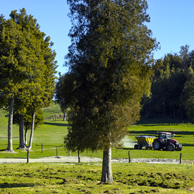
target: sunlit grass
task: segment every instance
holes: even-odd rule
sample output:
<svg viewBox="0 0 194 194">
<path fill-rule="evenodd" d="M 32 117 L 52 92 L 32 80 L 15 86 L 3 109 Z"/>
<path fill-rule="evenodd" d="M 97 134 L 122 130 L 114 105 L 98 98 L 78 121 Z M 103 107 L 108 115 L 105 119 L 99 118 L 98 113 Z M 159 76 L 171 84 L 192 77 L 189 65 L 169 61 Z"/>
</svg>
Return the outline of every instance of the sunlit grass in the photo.
<svg viewBox="0 0 194 194">
<path fill-rule="evenodd" d="M 117 193 L 115 194 L 126 193 L 134 194 L 143 193 L 174 193 L 178 194 L 189 193 L 193 191 L 194 179 L 193 177 L 194 169 L 193 165 L 176 165 L 144 164 L 131 163 L 123 164 L 113 164 L 113 170 L 114 184 L 100 184 L 101 172 L 101 166 L 94 163 L 90 165 L 72 165 L 51 163 L 49 164 L 44 163 L 42 164 L 6 164 L 0 165 L 0 193 L 4 194 L 7 193 L 64 193 Z"/>
</svg>

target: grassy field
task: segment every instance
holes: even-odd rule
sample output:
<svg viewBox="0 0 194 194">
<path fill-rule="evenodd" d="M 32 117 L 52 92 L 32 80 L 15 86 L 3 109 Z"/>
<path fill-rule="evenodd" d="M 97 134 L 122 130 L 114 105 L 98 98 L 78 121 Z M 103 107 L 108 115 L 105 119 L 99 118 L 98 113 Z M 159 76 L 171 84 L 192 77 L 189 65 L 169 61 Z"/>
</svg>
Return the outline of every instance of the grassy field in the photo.
<svg viewBox="0 0 194 194">
<path fill-rule="evenodd" d="M 142 135 L 157 135 L 157 131 L 168 131 L 172 132 L 176 134 L 175 138 L 183 145 L 183 149 L 181 152 L 184 160 L 194 160 L 193 150 L 194 142 L 194 125 L 190 124 L 171 124 L 167 123 L 157 124 L 142 124 L 132 125 L 129 129 L 127 140 L 130 144 L 125 147 L 121 149 L 113 149 L 113 158 L 128 158 L 128 151 L 131 151 L 131 158 L 164 158 L 179 159 L 180 155 L 179 151 L 170 152 L 166 151 L 160 151 L 141 149 L 143 150 L 134 150 L 133 147 L 137 141 L 135 136 Z M 56 156 L 56 145 L 58 148 L 58 154 L 61 156 L 68 156 L 68 151 L 63 144 L 64 138 L 67 133 L 68 122 L 60 120 L 56 121 L 50 120 L 51 121 L 46 120 L 43 125 L 40 126 L 35 130 L 34 135 L 32 151 L 30 153 L 30 158 L 37 158 L 51 156 Z M 16 124 L 13 127 L 13 145 L 15 153 L 4 153 L 2 150 L 0 153 L 0 158 L 6 158 L 10 157 L 17 158 L 26 158 L 26 152 L 22 150 L 17 150 L 19 143 L 19 128 Z M 0 150 L 6 149 L 7 145 L 7 130 L 8 118 L 4 116 L 8 113 L 0 111 Z M 53 114 L 61 114 L 60 109 L 57 104 L 53 103 L 50 107 L 44 109 L 44 116 L 48 117 Z M 93 153 L 89 151 L 86 151 L 80 155 L 84 156 L 98 157 L 102 158 L 102 152 L 100 151 Z M 77 155 L 77 153 L 72 153 L 72 155 Z"/>
<path fill-rule="evenodd" d="M 121 193 L 125 194 L 158 193 L 165 194 L 174 193 L 178 194 L 191 193 L 194 191 L 194 180 L 193 176 L 194 170 L 194 165 L 165 165 L 155 164 L 157 165 L 132 163 L 124 164 L 113 164 L 113 168 L 114 184 L 100 184 L 101 170 L 101 166 L 95 164 L 87 165 L 83 164 L 79 165 L 51 164 L 14 164 L 0 165 L 0 194 L 34 193 L 53 193 L 74 194 L 83 193 L 88 194 L 95 193 L 121 194 Z"/>
<path fill-rule="evenodd" d="M 194 192 L 194 166 L 189 164 L 173 165 L 131 163 L 125 164 L 123 163 L 113 164 L 113 170 L 114 184 L 100 184 L 101 170 L 101 165 L 92 163 L 90 165 L 81 163 L 81 165 L 75 164 L 60 163 L 60 164 L 53 163 L 33 164 L 0 164 L 0 193 L 11 193 L 15 194 L 20 193 L 104 193 L 125 193 L 135 194 L 144 193 L 174 193 L 181 194 Z M 157 124 L 141 123 L 130 127 L 125 142 L 130 142 L 127 147 L 113 149 L 112 158 L 128 158 L 128 151 L 131 151 L 131 158 L 164 158 L 179 159 L 180 153 L 183 155 L 183 160 L 194 160 L 193 150 L 194 142 L 194 125 L 190 124 L 171 124 L 167 123 Z M 51 156 L 56 156 L 56 147 L 58 147 L 58 156 L 68 156 L 68 151 L 63 144 L 63 140 L 67 132 L 68 123 L 64 121 L 59 121 L 47 120 L 35 130 L 32 150 L 30 153 L 30 158 L 37 158 Z M 157 151 L 144 149 L 140 150 L 134 150 L 133 145 L 137 142 L 135 136 L 142 135 L 157 135 L 157 131 L 167 131 L 174 132 L 178 141 L 183 144 L 183 150 L 180 152 Z M 16 125 L 13 126 L 13 145 L 15 153 L 6 153 L 3 151 L 7 146 L 7 127 L 8 119 L 6 116 L 7 112 L 0 111 L 0 158 L 26 158 L 26 151 L 17 149 L 19 144 L 19 127 Z M 61 114 L 59 106 L 53 103 L 51 107 L 44 109 L 44 116 L 48 117 L 53 114 Z M 102 159 L 102 151 L 95 152 L 85 151 L 80 156 L 98 157 Z M 71 155 L 77 155 L 77 153 L 71 153 Z"/>
</svg>

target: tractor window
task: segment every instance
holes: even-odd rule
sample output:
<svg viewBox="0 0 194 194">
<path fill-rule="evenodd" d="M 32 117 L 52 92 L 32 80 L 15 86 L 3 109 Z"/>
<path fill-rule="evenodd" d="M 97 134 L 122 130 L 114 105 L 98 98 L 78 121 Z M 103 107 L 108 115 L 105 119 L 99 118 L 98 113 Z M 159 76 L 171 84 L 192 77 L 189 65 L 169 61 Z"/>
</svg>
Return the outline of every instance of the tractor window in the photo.
<svg viewBox="0 0 194 194">
<path fill-rule="evenodd" d="M 168 139 L 171 139 L 171 135 L 166 135 L 167 140 Z"/>
<path fill-rule="evenodd" d="M 159 134 L 159 138 L 161 139 L 165 139 L 165 134 Z"/>
</svg>

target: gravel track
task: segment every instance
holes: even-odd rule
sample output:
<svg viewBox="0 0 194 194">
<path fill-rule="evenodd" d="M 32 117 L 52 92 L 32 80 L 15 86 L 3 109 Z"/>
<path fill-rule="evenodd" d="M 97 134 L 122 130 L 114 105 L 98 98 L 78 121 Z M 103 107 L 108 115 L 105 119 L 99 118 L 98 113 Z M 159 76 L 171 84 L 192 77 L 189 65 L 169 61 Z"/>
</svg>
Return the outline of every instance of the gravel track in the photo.
<svg viewBox="0 0 194 194">
<path fill-rule="evenodd" d="M 51 163 L 55 162 L 68 163 L 77 163 L 78 161 L 78 157 L 76 156 L 63 156 L 59 157 L 47 157 L 36 159 L 29 159 L 29 163 Z M 161 164 L 179 164 L 180 162 L 179 160 L 173 159 L 151 159 L 143 158 L 140 158 L 136 159 L 131 159 L 131 162 L 138 163 L 144 163 Z M 0 164 L 20 163 L 27 163 L 27 159 L 25 158 L 8 158 L 10 159 L 4 158 L 6 159 L 0 159 Z M 102 162 L 102 159 L 100 158 L 86 157 L 82 156 L 84 157 L 80 157 L 80 162 L 86 163 L 95 162 Z M 127 163 L 130 161 L 127 159 L 112 159 L 112 163 Z M 183 164 L 193 164 L 193 161 L 182 161 Z"/>
</svg>

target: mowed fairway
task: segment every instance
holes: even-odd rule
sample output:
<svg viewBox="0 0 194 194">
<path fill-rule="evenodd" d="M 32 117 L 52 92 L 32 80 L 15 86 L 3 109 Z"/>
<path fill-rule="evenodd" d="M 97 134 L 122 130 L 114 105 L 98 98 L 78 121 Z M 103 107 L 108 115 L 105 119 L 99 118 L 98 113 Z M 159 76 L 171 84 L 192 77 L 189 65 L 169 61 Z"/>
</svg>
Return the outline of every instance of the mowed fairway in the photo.
<svg viewBox="0 0 194 194">
<path fill-rule="evenodd" d="M 102 168 L 100 163 L 80 164 L 75 163 L 71 164 L 66 163 L 16 164 L 0 164 L 0 193 L 89 193 L 129 193 L 133 194 L 144 193 L 190 193 L 194 192 L 194 165 L 192 164 L 194 160 L 194 125 L 190 124 L 144 124 L 132 125 L 129 129 L 128 138 L 132 147 L 117 148 L 113 149 L 112 158 L 128 158 L 129 150 L 132 158 L 164 158 L 179 159 L 181 153 L 182 153 L 184 162 L 188 162 L 188 164 L 153 164 L 131 163 L 113 163 L 113 170 L 114 184 L 100 184 L 101 172 Z M 56 156 L 56 148 L 57 146 L 59 156 L 68 156 L 68 151 L 63 145 L 64 138 L 67 133 L 68 122 L 60 120 L 45 120 L 44 124 L 40 126 L 35 130 L 32 150 L 30 153 L 30 158 L 39 158 L 43 157 Z M 133 145 L 137 142 L 134 136 L 143 135 L 157 135 L 157 131 L 170 131 L 176 134 L 175 138 L 184 146 L 181 152 L 175 151 L 173 152 L 148 150 L 144 149 L 140 150 L 134 150 Z M 13 144 L 15 153 L 6 153 L 3 151 L 7 146 L 7 125 L 8 119 L 5 112 L 0 111 L 0 158 L 26 158 L 26 151 L 17 149 L 19 144 L 19 127 L 16 125 L 13 126 Z M 53 103 L 51 107 L 45 109 L 44 114 L 48 117 L 53 114 L 57 114 L 61 113 L 58 105 Z M 98 157 L 102 159 L 102 151 L 93 152 L 85 151 L 80 156 Z M 71 155 L 77 155 L 77 153 L 71 153 Z"/>
</svg>

